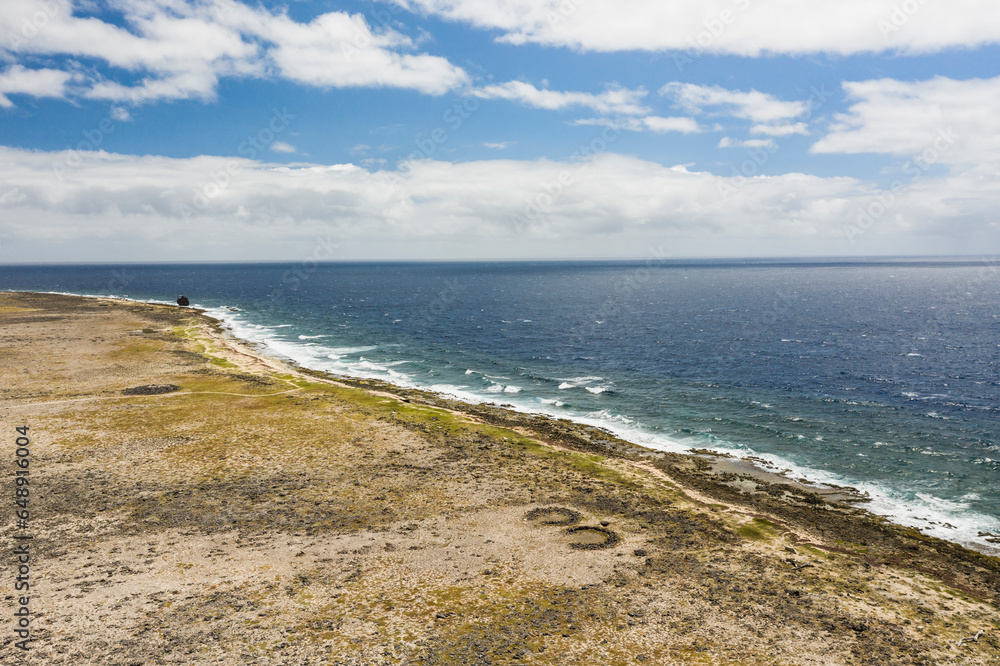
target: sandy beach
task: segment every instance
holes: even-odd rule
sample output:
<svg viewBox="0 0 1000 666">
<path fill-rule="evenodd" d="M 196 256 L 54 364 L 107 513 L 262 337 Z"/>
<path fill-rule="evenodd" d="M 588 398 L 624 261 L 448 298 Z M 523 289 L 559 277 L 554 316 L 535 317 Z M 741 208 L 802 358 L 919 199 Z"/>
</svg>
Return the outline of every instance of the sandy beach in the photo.
<svg viewBox="0 0 1000 666">
<path fill-rule="evenodd" d="M 191 309 L 94 298 L 0 292 L 0 377 L 3 452 L 4 626 L 0 662 L 43 664 L 983 664 L 1000 663 L 1000 559 L 894 525 L 865 511 L 849 489 L 816 489 L 724 458 L 651 452 L 594 427 L 457 400 L 374 381 L 337 378 L 284 364 L 231 337 L 215 321 Z M 16 536 L 31 535 L 31 641 L 27 652 L 16 646 Z M 15 442 L 19 426 L 30 433 L 30 522 L 19 527 L 15 514 Z"/>
</svg>

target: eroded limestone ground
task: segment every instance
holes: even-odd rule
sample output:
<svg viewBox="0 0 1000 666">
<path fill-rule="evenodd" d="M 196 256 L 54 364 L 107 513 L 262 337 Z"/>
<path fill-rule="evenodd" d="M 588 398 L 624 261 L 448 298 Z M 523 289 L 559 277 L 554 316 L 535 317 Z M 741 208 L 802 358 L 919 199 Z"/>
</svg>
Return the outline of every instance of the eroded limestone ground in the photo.
<svg viewBox="0 0 1000 666">
<path fill-rule="evenodd" d="M 32 501 L 34 637 L 32 663 L 103 664 L 217 663 L 232 664 L 994 664 L 1000 661 L 1000 561 L 884 523 L 862 512 L 792 488 L 714 477 L 697 457 L 652 455 L 592 429 L 439 399 L 370 382 L 330 382 L 226 343 L 210 321 L 184 309 L 46 295 L 0 294 L 3 470 L 11 470 L 14 427 L 27 424 L 33 437 Z M 5 608 L 13 609 L 12 511 L 3 514 Z M 15 663 L 12 623 L 8 618 L 0 639 L 0 663 Z M 12 506 L 12 484 L 6 471 L 0 502 Z M 978 642 L 957 642 L 982 630 Z"/>
</svg>

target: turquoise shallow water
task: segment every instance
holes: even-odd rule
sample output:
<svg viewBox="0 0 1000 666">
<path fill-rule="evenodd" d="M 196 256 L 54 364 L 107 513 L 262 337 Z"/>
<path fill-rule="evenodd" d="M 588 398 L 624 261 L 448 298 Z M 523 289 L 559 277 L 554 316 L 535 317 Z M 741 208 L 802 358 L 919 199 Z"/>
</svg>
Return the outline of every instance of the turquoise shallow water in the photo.
<svg viewBox="0 0 1000 666">
<path fill-rule="evenodd" d="M 982 533 L 1000 531 L 1000 268 L 990 262 L 895 262 L 680 263 L 306 264 L 7 267 L 0 270 L 0 288 L 125 296 L 136 299 L 173 301 L 180 293 L 229 323 L 235 332 L 303 365 L 348 375 L 373 377 L 604 425 L 641 444 L 667 449 L 706 447 L 762 457 L 777 467 L 814 480 L 853 485 L 872 495 L 872 509 L 938 536 L 988 549 Z"/>
</svg>

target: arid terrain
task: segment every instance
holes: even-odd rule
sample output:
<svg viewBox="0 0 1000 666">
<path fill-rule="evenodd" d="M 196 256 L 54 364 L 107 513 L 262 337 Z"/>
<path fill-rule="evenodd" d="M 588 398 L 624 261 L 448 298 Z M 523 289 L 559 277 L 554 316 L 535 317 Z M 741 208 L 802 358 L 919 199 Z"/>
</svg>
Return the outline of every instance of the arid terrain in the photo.
<svg viewBox="0 0 1000 666">
<path fill-rule="evenodd" d="M 365 381 L 330 378 L 270 359 L 226 336 L 215 322 L 190 309 L 54 295 L 0 293 L 0 451 L 4 593 L 0 663 L 61 664 L 915 664 L 1000 664 L 1000 560 L 884 522 L 850 502 L 850 492 L 825 494 L 706 456 L 663 454 L 639 448 L 598 429 Z M 14 534 L 32 534 L 32 642 L 27 656 L 15 646 Z M 15 427 L 28 426 L 31 437 L 30 527 L 19 531 L 14 518 Z"/>
</svg>

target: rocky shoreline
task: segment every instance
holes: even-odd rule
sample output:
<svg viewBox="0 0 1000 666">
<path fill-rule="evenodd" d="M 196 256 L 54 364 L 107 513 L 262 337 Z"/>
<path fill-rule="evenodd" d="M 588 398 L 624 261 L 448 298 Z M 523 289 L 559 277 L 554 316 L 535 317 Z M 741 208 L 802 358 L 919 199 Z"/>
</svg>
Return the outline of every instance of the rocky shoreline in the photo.
<svg viewBox="0 0 1000 666">
<path fill-rule="evenodd" d="M 818 488 L 719 455 L 652 452 L 595 427 L 365 380 L 333 377 L 271 359 L 226 334 L 218 322 L 190 309 L 103 299 L 0 292 L 4 429 L 29 423 L 34 437 L 33 527 L 37 555 L 32 658 L 40 663 L 483 664 L 505 663 L 992 664 L 1000 660 L 1000 560 L 890 523 L 864 510 L 852 489 Z M 22 656 L 8 631 L 0 643 L 0 661 Z M 18 528 L 10 518 L 2 527 L 7 544 Z"/>
</svg>

